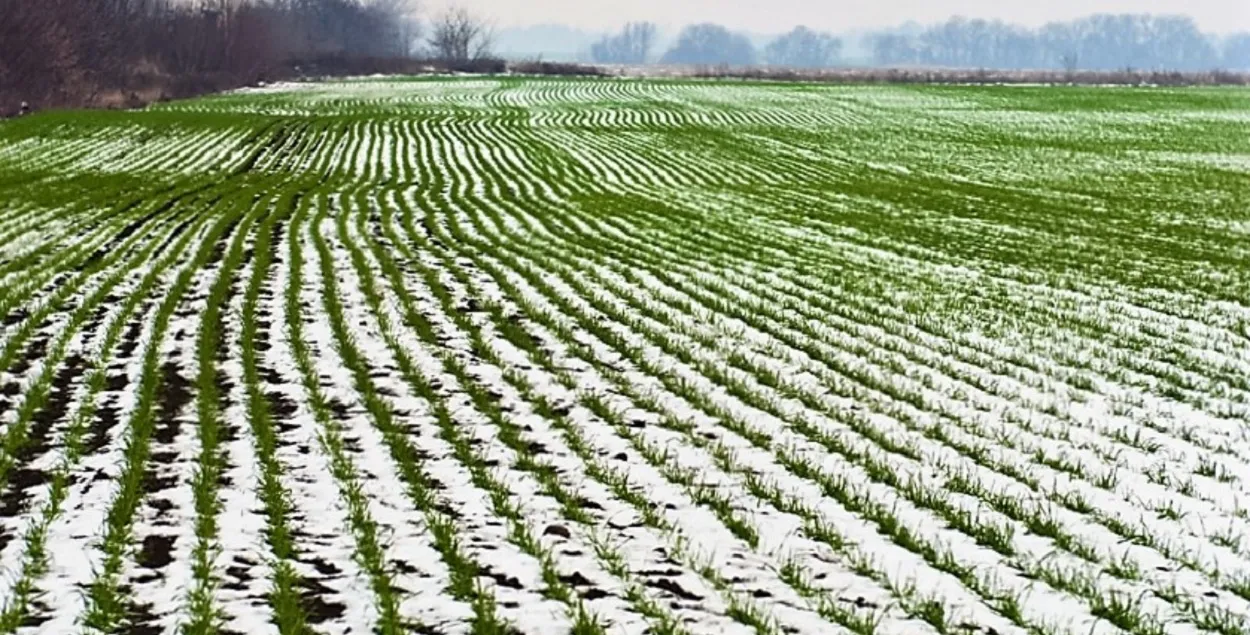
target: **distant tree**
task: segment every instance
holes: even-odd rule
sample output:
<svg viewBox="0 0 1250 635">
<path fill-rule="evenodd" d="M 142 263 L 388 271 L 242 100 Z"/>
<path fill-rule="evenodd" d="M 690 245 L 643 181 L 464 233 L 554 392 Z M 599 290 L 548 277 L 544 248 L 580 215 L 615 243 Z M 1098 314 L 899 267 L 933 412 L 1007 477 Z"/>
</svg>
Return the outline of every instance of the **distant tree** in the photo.
<svg viewBox="0 0 1250 635">
<path fill-rule="evenodd" d="M 1037 54 L 1040 58 L 1039 67 L 1050 67 L 1056 64 L 1071 75 L 1083 65 L 1088 66 L 1090 60 L 1083 58 L 1084 48 L 1081 35 L 1071 22 L 1054 22 L 1045 25 L 1036 32 L 1034 46 L 1038 49 Z"/>
<path fill-rule="evenodd" d="M 1155 16 L 1139 27 L 1138 35 L 1151 59 L 1150 67 L 1161 70 L 1188 70 L 1192 71 L 1209 70 L 1219 64 L 1219 54 L 1214 44 L 1208 36 L 1201 31 L 1194 20 L 1187 16 Z"/>
<path fill-rule="evenodd" d="M 721 65 L 753 65 L 756 61 L 756 52 L 750 41 L 743 35 L 733 33 L 722 26 L 710 23 L 704 23 L 686 27 L 680 34 L 676 43 L 661 57 L 661 62 L 671 64 Z"/>
<path fill-rule="evenodd" d="M 1226 39 L 1222 49 L 1222 65 L 1227 68 L 1241 70 L 1250 70 L 1250 33 L 1238 33 Z"/>
<path fill-rule="evenodd" d="M 438 59 L 450 62 L 463 62 L 483 59 L 490 56 L 493 42 L 493 31 L 487 23 L 462 7 L 454 7 L 446 10 L 434 20 L 428 42 L 434 56 Z"/>
<path fill-rule="evenodd" d="M 270 9 L 277 18 L 277 28 L 274 38 L 293 53 L 384 56 L 404 56 L 412 52 L 418 36 L 416 29 L 417 0 L 253 0 L 249 5 Z M 241 0 L 226 0 L 239 5 Z"/>
<path fill-rule="evenodd" d="M 417 37 L 416 4 L 420 0 L 0 0 L 0 112 L 12 111 L 9 104 L 27 100 L 36 108 L 53 103 L 82 105 L 111 100 L 129 86 L 157 84 L 184 93 L 210 90 L 219 85 L 240 85 L 261 79 L 286 65 L 331 55 L 346 58 L 396 57 L 411 54 Z M 480 50 L 485 30 L 475 35 L 473 50 Z"/>
<path fill-rule="evenodd" d="M 841 53 L 842 41 L 831 34 L 816 32 L 804 26 L 798 26 L 788 33 L 773 40 L 765 49 L 765 61 L 771 65 L 801 68 L 823 68 L 834 64 Z"/>
<path fill-rule="evenodd" d="M 374 0 L 365 8 L 372 16 L 376 27 L 386 41 L 381 44 L 390 54 L 405 57 L 412 57 L 417 51 L 420 39 L 419 4 L 414 0 Z"/>
<path fill-rule="evenodd" d="M 1060 60 L 1064 70 L 1070 79 L 1079 68 L 1079 56 L 1073 52 L 1061 54 Z"/>
<path fill-rule="evenodd" d="M 876 63 L 884 65 L 917 64 L 969 68 L 1027 69 L 1059 67 L 1073 72 L 1078 62 L 1081 68 L 1093 70 L 1115 70 L 1130 67 L 1145 69 L 1191 71 L 1210 69 L 1221 62 L 1221 56 L 1209 38 L 1201 33 L 1192 19 L 1184 16 L 1155 16 L 1147 14 L 1098 14 L 1072 21 L 1049 23 L 1038 29 L 1028 29 L 1000 22 L 955 17 L 912 34 L 898 33 L 880 34 L 872 40 Z"/>
<path fill-rule="evenodd" d="M 884 66 L 909 65 L 918 63 L 918 54 L 915 38 L 900 34 L 887 33 L 875 35 L 871 39 L 871 45 L 873 52 L 873 58 L 876 64 Z"/>
<path fill-rule="evenodd" d="M 628 22 L 617 35 L 605 36 L 591 47 L 591 54 L 593 61 L 600 63 L 631 64 L 642 64 L 647 62 L 654 44 L 657 28 L 653 22 Z"/>
</svg>

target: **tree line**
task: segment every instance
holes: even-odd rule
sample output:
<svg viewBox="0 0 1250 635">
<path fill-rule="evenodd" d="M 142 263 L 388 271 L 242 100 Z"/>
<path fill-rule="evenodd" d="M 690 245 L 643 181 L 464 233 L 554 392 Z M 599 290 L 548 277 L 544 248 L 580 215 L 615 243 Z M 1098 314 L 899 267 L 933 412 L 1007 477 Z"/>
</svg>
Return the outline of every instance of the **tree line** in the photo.
<svg viewBox="0 0 1250 635">
<path fill-rule="evenodd" d="M 723 26 L 711 23 L 701 23 L 688 26 L 682 30 L 674 44 L 657 61 L 662 64 L 730 65 L 745 66 L 757 64 L 760 60 L 758 52 L 748 38 Z M 764 52 L 765 63 L 797 67 L 822 67 L 836 64 L 842 45 L 841 39 L 827 33 L 819 33 L 801 26 L 771 42 Z M 651 62 L 657 27 L 652 22 L 630 22 L 618 33 L 605 36 L 590 48 L 591 58 L 595 63 L 639 65 Z"/>
<path fill-rule="evenodd" d="M 1065 22 L 1053 22 L 1036 29 L 1029 29 L 998 21 L 955 18 L 927 28 L 916 34 L 882 34 L 872 40 L 873 60 L 882 65 L 921 65 L 1010 69 L 1118 70 L 1125 69 L 1183 71 L 1201 71 L 1216 68 L 1250 69 L 1250 34 L 1241 34 L 1219 41 L 1202 32 L 1192 18 L 1186 16 L 1137 14 L 1100 14 Z"/>
<path fill-rule="evenodd" d="M 964 68 L 1098 70 L 1143 69 L 1177 71 L 1199 71 L 1217 68 L 1250 69 L 1250 33 L 1241 33 L 1219 40 L 1201 32 L 1191 17 L 1141 14 L 1099 14 L 1076 20 L 1050 23 L 1035 30 L 1003 22 L 958 17 L 912 32 L 881 32 L 868 37 L 872 62 L 879 66 L 940 66 Z M 750 66 L 760 64 L 799 68 L 821 68 L 842 64 L 843 40 L 837 36 L 800 26 L 773 39 L 759 52 L 747 37 L 715 23 L 700 23 L 683 28 L 672 46 L 653 60 L 667 64 Z M 618 64 L 641 64 L 651 61 L 656 29 L 654 23 L 629 23 L 618 33 L 604 37 L 590 50 L 593 62 Z"/>
<path fill-rule="evenodd" d="M 411 72 L 418 67 L 393 62 L 418 58 L 468 70 L 501 70 L 504 66 L 490 54 L 494 35 L 487 20 L 456 7 L 422 21 L 415 0 L 0 0 L 0 115 L 16 109 L 13 99 L 59 105 L 104 105 L 120 96 L 145 91 L 176 97 L 248 84 L 272 76 L 302 72 L 300 66 L 336 65 L 345 72 Z M 1250 69 L 1250 33 L 1217 40 L 1203 33 L 1188 16 L 1100 15 L 1030 29 L 1002 22 L 957 17 L 922 29 L 878 33 L 867 38 L 872 60 L 878 66 L 939 66 L 988 69 L 1173 70 Z M 652 22 L 631 22 L 593 45 L 591 60 L 605 64 L 772 65 L 793 68 L 822 68 L 843 64 L 844 39 L 800 25 L 758 50 L 748 37 L 712 22 L 686 26 L 667 50 L 655 55 L 658 29 Z"/>
<path fill-rule="evenodd" d="M 486 21 L 462 9 L 452 8 L 426 22 L 424 34 L 414 0 L 0 0 L 0 99 L 72 105 L 98 104 L 104 95 L 154 89 L 177 95 L 246 84 L 305 65 L 337 60 L 397 60 L 420 56 L 453 64 L 490 57 L 491 32 Z M 1 113 L 11 104 L 0 104 Z"/>
</svg>

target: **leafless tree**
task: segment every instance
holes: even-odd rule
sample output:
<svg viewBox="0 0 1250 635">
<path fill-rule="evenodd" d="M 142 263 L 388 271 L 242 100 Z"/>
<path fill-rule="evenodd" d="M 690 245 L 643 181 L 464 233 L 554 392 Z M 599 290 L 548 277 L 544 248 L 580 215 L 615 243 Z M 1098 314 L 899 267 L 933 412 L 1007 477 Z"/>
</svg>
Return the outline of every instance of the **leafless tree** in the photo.
<svg viewBox="0 0 1250 635">
<path fill-rule="evenodd" d="M 832 65 L 839 56 L 842 46 L 841 40 L 831 34 L 816 32 L 804 26 L 798 26 L 788 33 L 773 40 L 765 49 L 765 56 L 768 63 L 772 65 L 799 68 L 823 68 Z"/>
<path fill-rule="evenodd" d="M 490 57 L 494 36 L 493 27 L 463 7 L 454 7 L 446 10 L 434 20 L 428 42 L 434 56 L 439 59 L 448 62 L 463 62 L 479 60 Z"/>
<path fill-rule="evenodd" d="M 1222 53 L 1224 65 L 1229 68 L 1244 70 L 1250 70 L 1250 32 L 1234 34 L 1225 40 Z"/>
<path fill-rule="evenodd" d="M 395 59 L 412 55 L 418 41 L 417 0 L 0 0 L 0 115 L 12 114 L 23 100 L 33 106 L 119 104 L 119 97 L 129 102 L 165 94 L 186 95 L 242 85 L 303 65 L 325 69 L 405 68 Z M 489 31 L 481 21 L 464 13 L 452 15 L 450 35 L 467 40 L 467 58 L 482 55 L 489 47 Z"/>
<path fill-rule="evenodd" d="M 1074 52 L 1068 52 L 1060 56 L 1060 60 L 1066 75 L 1070 79 L 1075 74 L 1079 66 L 1079 56 Z"/>
<path fill-rule="evenodd" d="M 654 44 L 657 28 L 653 22 L 631 22 L 626 24 L 618 34 L 606 36 L 592 46 L 591 53 L 594 61 L 601 63 L 634 64 L 642 64 L 647 62 Z"/>
<path fill-rule="evenodd" d="M 23 0 L 0 0 L 0 92 L 6 103 L 0 104 L 0 114 L 6 115 L 16 110 L 17 100 L 38 102 L 55 97 L 57 92 L 87 79 L 85 44 L 98 44 L 99 40 L 82 41 L 76 38 L 88 25 L 88 16 L 68 0 L 48 0 L 44 2 L 31 2 Z"/>
<path fill-rule="evenodd" d="M 756 63 L 757 54 L 750 40 L 745 36 L 713 23 L 701 23 L 688 26 L 681 31 L 676 42 L 661 58 L 661 64 L 689 64 L 709 66 L 723 65 L 734 66 L 748 66 Z"/>
<path fill-rule="evenodd" d="M 419 3 L 415 0 L 375 0 L 373 5 L 375 10 L 386 24 L 390 25 L 389 31 L 393 41 L 394 54 L 404 57 L 412 57 L 417 53 L 420 37 Z"/>
</svg>

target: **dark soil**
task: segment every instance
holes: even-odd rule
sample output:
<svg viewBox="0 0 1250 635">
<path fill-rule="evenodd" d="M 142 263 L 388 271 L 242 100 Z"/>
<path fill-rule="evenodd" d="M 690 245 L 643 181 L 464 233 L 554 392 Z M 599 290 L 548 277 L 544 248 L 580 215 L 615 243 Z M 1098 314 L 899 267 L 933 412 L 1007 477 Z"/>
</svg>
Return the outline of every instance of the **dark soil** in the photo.
<svg viewBox="0 0 1250 635">
<path fill-rule="evenodd" d="M 301 561 L 311 565 L 315 568 L 320 575 L 328 577 L 334 577 L 341 575 L 342 571 L 336 566 L 329 562 L 319 558 L 313 557 L 301 558 Z"/>
<path fill-rule="evenodd" d="M 502 573 L 495 572 L 491 567 L 482 565 L 479 569 L 478 575 L 491 578 L 501 587 L 515 589 L 523 589 L 524 587 L 518 578 Z"/>
<path fill-rule="evenodd" d="M 159 624 L 157 616 L 153 612 L 153 607 L 152 603 L 131 602 L 127 610 L 126 626 L 124 632 L 128 635 L 159 635 L 164 631 Z M 126 584 L 122 588 L 123 597 L 134 597 L 132 591 Z"/>
<path fill-rule="evenodd" d="M 122 336 L 122 341 L 118 349 L 117 359 L 122 360 L 128 359 L 132 356 L 139 345 L 139 340 L 143 327 L 143 321 L 139 319 L 132 320 L 127 329 Z"/>
<path fill-rule="evenodd" d="M 334 596 L 333 590 L 318 582 L 302 577 L 299 581 L 300 593 L 300 603 L 310 624 L 320 624 L 342 618 L 346 611 L 346 607 L 344 603 L 326 599 Z"/>
<path fill-rule="evenodd" d="M 22 374 L 29 370 L 35 361 L 42 359 L 47 353 L 50 336 L 44 335 L 30 342 L 22 358 L 17 361 L 9 370 L 13 374 Z"/>
<path fill-rule="evenodd" d="M 176 536 L 167 536 L 149 535 L 144 540 L 138 558 L 139 566 L 151 569 L 161 569 L 173 562 L 172 550 L 177 540 Z"/>
<path fill-rule="evenodd" d="M 40 599 L 36 598 L 31 602 L 31 609 L 23 618 L 20 625 L 25 628 L 37 628 L 41 626 L 52 619 L 53 612 L 47 604 Z"/>
<path fill-rule="evenodd" d="M 157 400 L 157 423 L 152 439 L 162 445 L 169 446 L 176 439 L 181 427 L 178 417 L 182 411 L 192 401 L 191 384 L 179 374 L 177 365 L 167 361 L 162 367 L 162 379 Z M 148 463 L 143 475 L 143 490 L 148 500 L 159 500 L 152 495 L 177 486 L 178 476 L 166 468 L 177 460 L 177 452 L 159 447 L 151 451 Z M 158 527 L 169 523 L 159 521 L 166 514 L 158 505 Z"/>
<path fill-rule="evenodd" d="M 567 527 L 560 525 L 550 525 L 543 531 L 544 535 L 550 535 L 559 536 L 565 538 L 571 538 L 571 532 Z"/>
<path fill-rule="evenodd" d="M 563 583 L 575 588 L 589 586 L 593 586 L 593 582 L 579 572 L 575 572 L 572 574 L 563 575 L 559 576 L 559 580 Z"/>
<path fill-rule="evenodd" d="M 228 459 L 228 455 L 225 450 L 225 445 L 239 438 L 239 423 L 228 416 L 224 415 L 232 404 L 230 393 L 234 386 L 223 371 L 218 370 L 215 381 L 220 399 L 220 412 L 223 413 L 220 424 L 218 439 L 222 446 L 220 453 L 220 470 L 218 478 L 219 487 L 228 488 L 234 483 L 227 473 L 232 466 Z M 226 350 L 225 337 L 219 353 L 224 357 Z"/>
<path fill-rule="evenodd" d="M 123 228 L 121 232 L 107 243 L 100 247 L 81 262 L 76 270 L 81 272 L 96 264 L 110 253 L 115 250 L 130 237 L 141 227 L 159 214 L 162 210 L 158 209 L 132 222 Z M 138 205 L 138 200 L 128 204 L 127 208 L 132 208 Z"/>
<path fill-rule="evenodd" d="M 259 367 L 258 370 L 261 377 L 263 379 L 268 383 L 273 384 L 282 384 L 284 380 L 273 368 L 265 367 Z M 256 343 L 259 345 L 260 342 Z"/>
<path fill-rule="evenodd" d="M 64 360 L 64 364 L 53 379 L 50 389 L 48 400 L 44 407 L 32 417 L 25 442 L 19 446 L 14 454 L 14 465 L 21 466 L 9 475 L 9 482 L 0 496 L 0 516 L 7 517 L 16 516 L 27 509 L 30 490 L 46 483 L 49 477 L 41 470 L 25 467 L 49 450 L 49 434 L 53 424 L 67 416 L 72 396 L 72 386 L 85 372 L 86 362 L 81 356 L 71 355 Z M 12 537 L 6 532 L 0 532 L 0 550 Z"/>
<path fill-rule="evenodd" d="M 227 580 L 223 583 L 222 588 L 235 591 L 245 591 L 247 583 L 253 579 L 249 567 L 236 564 L 226 568 L 226 576 Z"/>
<path fill-rule="evenodd" d="M 418 568 L 403 560 L 393 559 L 390 563 L 397 572 L 407 575 L 417 575 L 422 574 Z M 421 575 L 421 577 L 430 577 L 427 575 Z"/>
<path fill-rule="evenodd" d="M 2 323 L 6 326 L 11 326 L 19 323 L 29 317 L 29 313 L 25 308 L 19 307 L 3 318 Z"/>
<path fill-rule="evenodd" d="M 177 226 L 174 230 L 162 243 L 153 254 L 154 257 L 164 253 L 173 242 L 177 240 L 179 236 L 185 232 L 196 219 L 199 215 L 192 215 Z"/>
<path fill-rule="evenodd" d="M 224 257 L 227 247 L 228 241 L 222 240 L 217 243 L 205 266 L 211 266 L 221 262 Z M 231 236 L 240 221 L 236 220 L 227 225 L 224 236 Z"/>
<path fill-rule="evenodd" d="M 329 400 L 328 407 L 334 415 L 339 421 L 346 421 L 348 417 L 350 410 L 349 406 L 341 401 L 333 398 Z"/>
<path fill-rule="evenodd" d="M 125 389 L 129 382 L 128 377 L 124 374 L 119 374 L 117 375 L 111 375 L 107 377 L 104 386 L 105 390 L 113 392 L 119 392 Z"/>
<path fill-rule="evenodd" d="M 111 303 L 109 299 L 113 297 L 111 295 L 93 311 L 90 318 L 83 324 L 82 331 L 90 335 L 95 336 L 99 334 L 99 330 L 109 310 Z"/>
<path fill-rule="evenodd" d="M 586 601 L 592 601 L 610 596 L 611 595 L 607 592 L 595 587 L 584 590 L 579 590 L 579 596 Z"/>
<path fill-rule="evenodd" d="M 293 416 L 298 409 L 295 403 L 280 391 L 270 391 L 265 394 L 276 429 L 276 433 L 280 436 L 294 431 L 298 426 Z"/>
<path fill-rule="evenodd" d="M 666 591 L 676 596 L 681 599 L 689 601 L 698 601 L 703 599 L 702 597 L 686 590 L 673 580 L 668 578 L 662 578 L 658 580 L 647 580 L 644 585 Z"/>
<path fill-rule="evenodd" d="M 142 481 L 144 492 L 149 495 L 161 492 L 172 488 L 177 485 L 178 480 L 177 476 L 160 476 L 155 469 L 145 469 Z"/>
<path fill-rule="evenodd" d="M 179 374 L 178 366 L 172 362 L 166 362 L 162 368 L 162 381 L 160 387 L 161 393 L 158 397 L 158 425 L 153 438 L 156 442 L 164 444 L 172 443 L 176 438 L 182 426 L 177 417 L 185 407 L 192 401 L 191 384 L 186 378 Z"/>
<path fill-rule="evenodd" d="M 174 505 L 170 500 L 162 498 L 157 498 L 153 497 L 148 499 L 146 503 L 148 507 L 156 511 L 158 515 L 166 513 L 173 509 Z"/>
<path fill-rule="evenodd" d="M 89 430 L 85 444 L 85 451 L 89 454 L 99 452 L 107 444 L 110 431 L 120 422 L 119 409 L 116 403 L 116 398 L 113 398 L 97 409 Z"/>
</svg>

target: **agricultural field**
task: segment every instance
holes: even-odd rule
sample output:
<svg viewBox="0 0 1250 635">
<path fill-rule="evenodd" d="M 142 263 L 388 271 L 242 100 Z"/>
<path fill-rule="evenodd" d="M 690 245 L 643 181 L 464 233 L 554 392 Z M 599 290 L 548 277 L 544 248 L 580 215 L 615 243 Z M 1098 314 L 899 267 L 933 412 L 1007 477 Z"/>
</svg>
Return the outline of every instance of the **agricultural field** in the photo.
<svg viewBox="0 0 1250 635">
<path fill-rule="evenodd" d="M 1221 89 L 827 86 L 656 80 L 567 80 L 512 78 L 361 79 L 273 86 L 128 112 L 46 113 L 0 124 L 0 633 L 477 634 L 1245 635 L 1250 628 L 1250 91 Z"/>
</svg>

